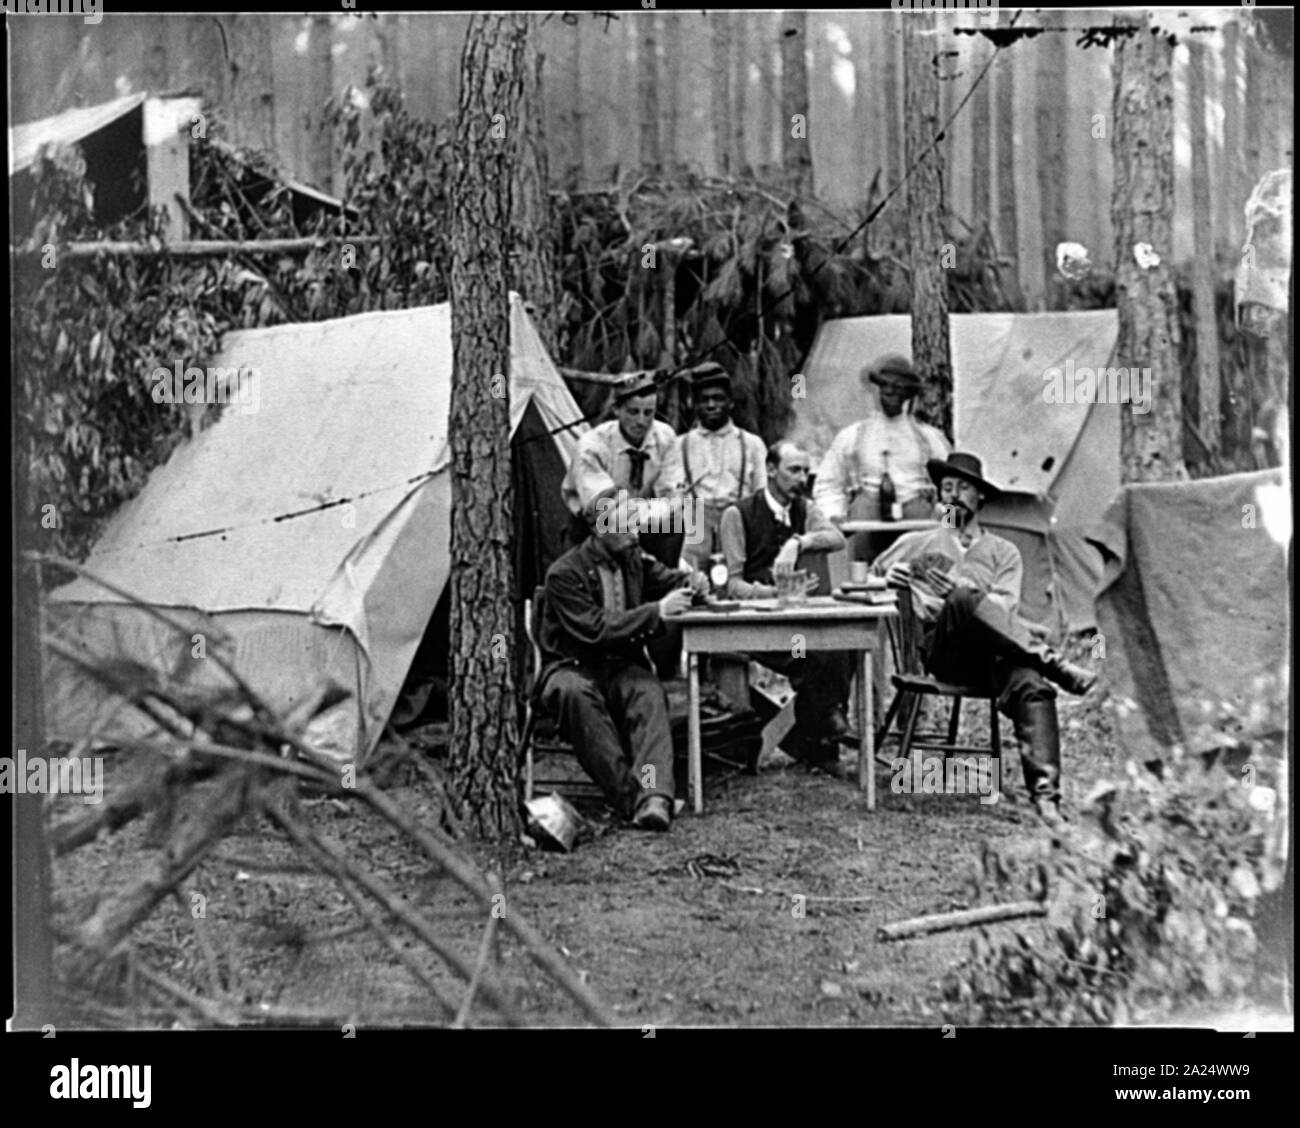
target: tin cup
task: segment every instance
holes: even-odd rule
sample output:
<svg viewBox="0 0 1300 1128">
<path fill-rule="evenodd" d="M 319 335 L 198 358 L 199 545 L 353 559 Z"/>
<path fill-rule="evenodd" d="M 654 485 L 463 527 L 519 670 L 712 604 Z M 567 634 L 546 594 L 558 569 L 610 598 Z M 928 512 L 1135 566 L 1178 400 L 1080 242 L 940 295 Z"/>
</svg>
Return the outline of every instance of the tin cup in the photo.
<svg viewBox="0 0 1300 1128">
<path fill-rule="evenodd" d="M 865 561 L 852 561 L 850 564 L 850 579 L 853 584 L 866 584 L 869 574 L 869 564 Z"/>
</svg>

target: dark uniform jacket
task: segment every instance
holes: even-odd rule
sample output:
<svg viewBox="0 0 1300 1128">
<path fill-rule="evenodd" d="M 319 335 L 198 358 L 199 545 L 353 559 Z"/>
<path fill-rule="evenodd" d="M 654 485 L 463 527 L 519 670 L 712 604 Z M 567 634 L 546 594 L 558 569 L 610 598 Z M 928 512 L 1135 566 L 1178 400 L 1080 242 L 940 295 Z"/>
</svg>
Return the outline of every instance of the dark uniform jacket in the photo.
<svg viewBox="0 0 1300 1128">
<path fill-rule="evenodd" d="M 551 566 L 546 576 L 544 605 L 540 621 L 539 642 L 547 672 L 558 663 L 568 659 L 595 666 L 610 660 L 632 661 L 644 665 L 643 645 L 662 630 L 657 600 L 683 583 L 683 575 L 640 551 L 620 563 L 623 572 L 626 610 L 615 615 L 605 611 L 603 590 L 597 567 L 608 562 L 600 542 L 592 535 L 586 541 L 567 552 Z"/>
</svg>

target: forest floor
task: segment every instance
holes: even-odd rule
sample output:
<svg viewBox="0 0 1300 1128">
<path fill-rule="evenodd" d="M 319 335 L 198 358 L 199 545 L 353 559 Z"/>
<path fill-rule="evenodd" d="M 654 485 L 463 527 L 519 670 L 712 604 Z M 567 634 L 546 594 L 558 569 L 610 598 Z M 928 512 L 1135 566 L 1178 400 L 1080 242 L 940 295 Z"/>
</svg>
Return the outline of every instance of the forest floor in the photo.
<svg viewBox="0 0 1300 1128">
<path fill-rule="evenodd" d="M 940 1025 L 936 983 L 968 953 L 972 933 L 958 931 L 894 943 L 876 939 L 882 923 L 976 904 L 977 876 L 985 850 L 1035 851 L 1049 835 L 1023 796 L 1019 763 L 1006 725 L 1002 796 L 993 804 L 974 794 L 902 795 L 891 790 L 891 769 L 878 767 L 878 807 L 870 812 L 855 785 L 808 769 L 777 752 L 766 756 L 757 775 L 716 773 L 706 778 L 706 812 L 680 817 L 667 835 L 638 832 L 597 816 L 571 853 L 519 851 L 503 876 L 507 912 L 523 913 L 600 998 L 618 1022 L 633 1026 Z M 249 816 L 185 884 L 182 897 L 165 901 L 132 935 L 134 956 L 197 994 L 265 1014 L 269 1024 L 429 1025 L 446 1021 L 411 975 L 364 925 L 334 882 L 316 873 L 264 819 Z M 472 964 L 486 924 L 484 910 L 392 828 L 359 803 L 320 798 L 300 800 L 304 818 L 436 923 L 444 940 Z M 118 887 L 149 853 L 150 819 L 142 819 L 55 862 L 56 913 L 64 928 L 85 915 L 103 890 Z M 1099 687 L 1086 699 L 1059 697 L 1067 812 L 1077 807 L 1096 781 L 1122 770 Z M 573 1025 L 584 1021 L 576 1007 L 507 934 L 497 947 L 498 972 L 528 1025 Z M 101 1009 L 88 1001 L 73 1024 L 204 1025 L 189 1008 L 120 989 L 120 972 Z M 419 821 L 438 819 L 438 799 L 419 772 L 411 771 L 387 792 Z M 405 932 L 400 941 L 459 999 L 465 990 Z M 987 731 L 987 706 L 967 702 L 962 731 L 979 738 Z M 475 1009 L 470 1024 L 497 1022 L 490 1011 Z M 194 894 L 204 897 L 202 919 L 193 916 Z"/>
</svg>

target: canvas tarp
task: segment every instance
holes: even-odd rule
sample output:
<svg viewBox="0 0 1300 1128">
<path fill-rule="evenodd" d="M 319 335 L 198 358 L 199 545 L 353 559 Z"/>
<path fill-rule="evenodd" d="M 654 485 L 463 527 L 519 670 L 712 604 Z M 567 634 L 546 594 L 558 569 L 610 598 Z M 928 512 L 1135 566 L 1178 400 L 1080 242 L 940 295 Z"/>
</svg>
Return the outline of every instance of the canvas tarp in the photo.
<svg viewBox="0 0 1300 1128">
<path fill-rule="evenodd" d="M 1279 737 L 1275 730 L 1286 714 L 1290 644 L 1289 558 L 1291 505 L 1282 470 L 1272 470 L 1185 482 L 1126 485 L 1111 507 L 1098 537 L 1107 561 L 1097 609 L 1121 745 L 1134 758 L 1145 761 L 1166 757 L 1176 745 L 1191 753 L 1227 742 Z"/>
<path fill-rule="evenodd" d="M 86 578 L 51 593 L 50 614 L 61 635 L 91 655 L 131 657 L 166 671 L 169 678 L 211 688 L 229 685 L 204 653 L 216 631 L 230 636 L 238 669 L 281 709 L 303 700 L 330 672 L 351 694 L 312 731 L 312 739 L 343 760 L 366 754 L 378 738 L 449 573 L 450 487 L 447 425 L 452 371 L 450 305 L 229 333 L 213 366 L 252 370 L 257 379 L 256 412 L 230 403 L 214 425 L 182 445 L 110 522 L 85 565 L 88 570 L 169 614 L 178 610 L 190 626 L 178 634 Z M 532 412 L 548 432 L 570 424 L 581 415 L 515 295 L 511 295 L 511 432 Z M 50 661 L 47 725 L 51 735 L 76 738 L 115 703 L 66 662 Z M 582 428 L 548 438 L 567 467 Z M 123 712 L 109 733 L 138 730 L 141 719 Z"/>
<path fill-rule="evenodd" d="M 1101 570 L 1100 557 L 1085 541 L 1119 486 L 1120 406 L 1112 403 L 1048 402 L 1044 373 L 1058 366 L 1108 367 L 1118 330 L 1115 310 L 1076 312 L 950 314 L 950 345 L 954 377 L 954 446 L 980 455 L 989 481 L 1010 492 L 1003 501 L 989 506 L 984 515 L 987 527 L 1015 543 L 1026 560 L 1022 612 L 1035 621 L 1055 623 L 1059 611 L 1072 631 L 1094 626 L 1093 602 Z M 860 381 L 861 368 L 886 353 L 911 354 L 911 318 L 905 314 L 830 320 L 822 326 L 805 366 L 805 398 L 795 400 L 796 420 L 791 434 L 818 459 L 842 426 L 879 410 L 873 386 Z"/>
</svg>

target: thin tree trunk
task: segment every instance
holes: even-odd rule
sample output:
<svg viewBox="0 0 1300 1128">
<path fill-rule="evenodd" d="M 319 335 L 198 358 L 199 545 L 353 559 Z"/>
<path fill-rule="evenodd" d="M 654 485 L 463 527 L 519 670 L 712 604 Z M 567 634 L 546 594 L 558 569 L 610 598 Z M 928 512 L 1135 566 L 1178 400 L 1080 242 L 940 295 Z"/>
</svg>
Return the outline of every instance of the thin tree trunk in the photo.
<svg viewBox="0 0 1300 1128">
<path fill-rule="evenodd" d="M 223 89 L 225 106 L 231 117 L 238 143 L 270 152 L 275 151 L 275 115 L 273 45 L 269 16 L 248 14 L 205 17 L 216 22 L 219 40 L 226 52 Z"/>
<path fill-rule="evenodd" d="M 731 83 L 732 119 L 733 125 L 730 142 L 730 159 L 734 175 L 745 175 L 747 170 L 746 120 L 752 109 L 749 94 L 749 49 L 748 20 L 752 18 L 749 14 L 727 12 L 724 17 L 732 23 L 731 42 L 732 79 Z"/>
<path fill-rule="evenodd" d="M 662 163 L 660 142 L 659 71 L 656 50 L 656 22 L 659 17 L 656 11 L 645 11 L 635 17 L 638 34 L 637 43 L 637 79 L 639 110 L 639 160 L 644 171 L 660 172 Z"/>
<path fill-rule="evenodd" d="M 315 14 L 310 21 L 308 103 L 306 109 L 306 135 L 308 180 L 315 186 L 327 192 L 333 192 L 332 135 L 328 124 L 326 104 L 333 94 L 332 16 Z"/>
<path fill-rule="evenodd" d="M 1223 105 L 1223 157 L 1219 189 L 1220 201 L 1216 230 L 1226 246 L 1239 249 L 1244 238 L 1242 215 L 1246 197 L 1241 195 L 1241 186 L 1245 179 L 1244 132 L 1243 123 L 1243 88 L 1245 76 L 1241 63 L 1241 39 L 1238 21 L 1234 18 L 1226 21 L 1223 31 L 1224 70 Z"/>
<path fill-rule="evenodd" d="M 515 675 L 516 626 L 512 603 L 514 587 L 512 540 L 514 535 L 509 406 L 510 319 L 508 302 L 512 167 L 519 154 L 519 133 L 524 125 L 528 15 L 479 13 L 471 17 L 462 54 L 456 165 L 451 194 L 453 380 L 448 427 L 451 450 L 450 626 L 452 659 L 450 772 L 462 819 L 478 833 L 505 844 L 519 835 L 516 750 L 518 732 Z"/>
<path fill-rule="evenodd" d="M 681 92 L 681 45 L 682 21 L 686 15 L 676 12 L 666 12 L 663 17 L 664 65 L 663 70 L 666 76 L 664 96 L 660 103 L 662 110 L 661 145 L 662 151 L 668 154 L 668 171 L 675 176 L 682 156 L 679 150 L 679 124 Z"/>
<path fill-rule="evenodd" d="M 803 11 L 786 11 L 782 17 L 782 158 L 784 170 L 791 190 L 798 197 L 811 196 L 814 186 L 810 136 L 812 126 L 808 93 L 807 48 L 807 13 Z"/>
<path fill-rule="evenodd" d="M 1021 300 L 1017 195 L 1015 185 L 1016 154 L 1014 108 L 1015 91 L 1013 51 L 1007 50 L 995 63 L 990 74 L 994 84 L 996 123 L 997 216 L 998 248 L 1000 257 L 1009 261 L 1006 273 L 1007 290 L 1019 308 Z"/>
<path fill-rule="evenodd" d="M 545 134 L 545 93 L 543 87 L 544 57 L 537 48 L 538 34 L 535 19 L 525 40 L 523 70 L 523 100 L 521 104 L 521 126 L 516 135 L 518 150 L 514 166 L 512 226 L 514 234 L 512 253 L 512 285 L 531 305 L 534 324 L 550 355 L 556 355 L 560 345 L 560 296 L 555 259 L 555 239 L 549 187 L 548 153 Z"/>
<path fill-rule="evenodd" d="M 1037 52 L 1035 119 L 1037 146 L 1037 169 L 1045 285 L 1043 297 L 1047 308 L 1056 308 L 1059 288 L 1055 266 L 1056 245 L 1065 239 L 1067 225 L 1065 183 L 1067 169 L 1063 130 L 1063 111 L 1069 110 L 1066 82 L 1067 51 L 1064 33 L 1049 30 L 1032 44 Z M 1050 27 L 1059 26 L 1061 13 L 1053 10 L 1040 13 L 1040 25 Z"/>
<path fill-rule="evenodd" d="M 1220 379 L 1217 318 L 1214 293 L 1215 243 L 1211 212 L 1211 196 L 1206 119 L 1205 47 L 1194 35 L 1189 42 L 1189 112 L 1191 140 L 1194 247 L 1193 267 L 1194 321 L 1196 328 L 1196 356 L 1199 411 L 1198 415 L 1199 431 L 1212 456 L 1217 458 L 1220 441 Z"/>
<path fill-rule="evenodd" d="M 907 63 L 904 76 L 906 118 L 905 167 L 913 170 L 907 184 L 908 235 L 912 279 L 911 312 L 913 363 L 926 381 L 918 402 L 917 415 L 952 435 L 952 383 L 949 343 L 947 276 L 943 263 L 943 236 L 942 160 L 939 146 L 931 144 L 938 132 L 939 89 L 933 62 L 935 51 L 935 16 L 928 11 L 909 15 L 904 25 Z"/>
<path fill-rule="evenodd" d="M 732 105 L 731 92 L 732 64 L 731 24 L 728 12 L 718 11 L 709 15 L 712 38 L 712 83 L 711 114 L 714 160 L 717 174 L 724 177 L 733 173 L 730 163 Z"/>
<path fill-rule="evenodd" d="M 780 125 L 780 104 L 779 100 L 780 82 L 778 41 L 781 15 L 775 12 L 762 12 L 753 17 L 758 20 L 758 59 L 760 71 L 759 90 L 759 142 L 756 146 L 756 160 L 765 179 L 773 177 L 780 160 L 778 136 Z"/>
<path fill-rule="evenodd" d="M 911 17 L 898 13 L 885 16 L 886 40 L 884 75 L 884 103 L 880 111 L 885 115 L 886 157 L 886 189 L 891 188 L 901 180 L 904 171 L 903 112 L 902 64 L 903 42 L 903 20 Z"/>
<path fill-rule="evenodd" d="M 1266 84 L 1265 79 L 1265 60 L 1254 34 L 1246 33 L 1245 48 L 1244 153 L 1243 182 L 1239 206 L 1243 208 L 1253 188 L 1267 171 L 1264 167 L 1262 149 L 1264 129 Z"/>
<path fill-rule="evenodd" d="M 1164 34 L 1155 34 L 1146 15 L 1117 18 L 1117 27 L 1133 27 L 1134 33 L 1117 39 L 1114 72 L 1114 180 L 1112 212 L 1116 238 L 1116 277 L 1119 326 L 1116 357 L 1119 367 L 1140 371 L 1150 394 L 1149 411 L 1122 410 L 1121 453 L 1123 482 L 1175 480 L 1186 477 L 1182 452 L 1182 384 L 1179 352 L 1180 332 L 1176 291 L 1171 266 L 1174 169 L 1173 154 L 1174 106 L 1171 44 Z"/>
<path fill-rule="evenodd" d="M 994 156 L 994 139 L 991 124 L 991 85 L 987 79 L 975 89 L 971 104 L 971 128 L 973 136 L 972 179 L 972 213 L 975 224 L 993 224 L 992 210 L 991 167 Z M 973 42 L 970 58 L 970 82 L 982 72 L 993 47 L 978 36 Z"/>
</svg>

